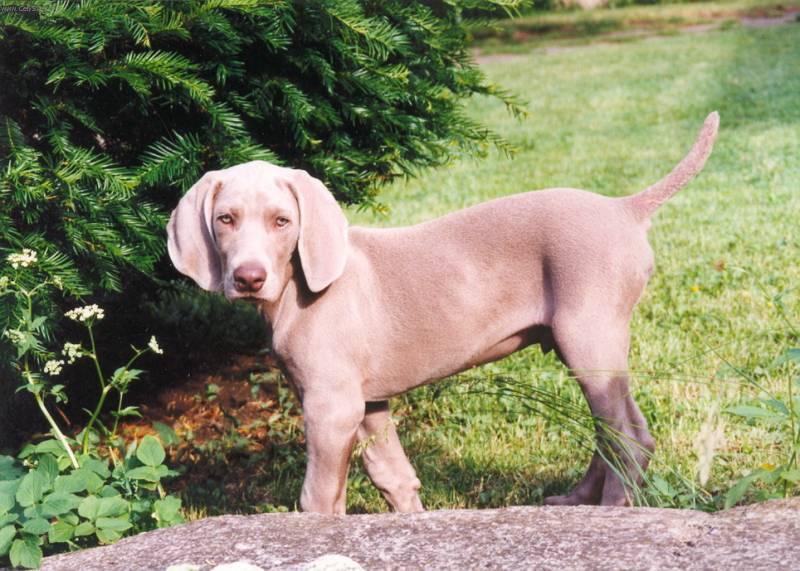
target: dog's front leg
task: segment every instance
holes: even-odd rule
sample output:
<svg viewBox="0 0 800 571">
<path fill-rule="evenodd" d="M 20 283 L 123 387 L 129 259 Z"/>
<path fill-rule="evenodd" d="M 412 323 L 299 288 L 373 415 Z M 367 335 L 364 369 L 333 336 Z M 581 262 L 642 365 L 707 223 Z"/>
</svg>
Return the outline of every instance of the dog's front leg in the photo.
<svg viewBox="0 0 800 571">
<path fill-rule="evenodd" d="M 308 463 L 300 501 L 302 511 L 330 514 L 344 514 L 346 505 L 346 485 L 349 461 L 358 428 L 364 418 L 365 405 L 359 391 L 321 385 L 310 390 L 304 390 L 302 400 L 304 415 L 305 434 L 307 443 Z"/>
</svg>

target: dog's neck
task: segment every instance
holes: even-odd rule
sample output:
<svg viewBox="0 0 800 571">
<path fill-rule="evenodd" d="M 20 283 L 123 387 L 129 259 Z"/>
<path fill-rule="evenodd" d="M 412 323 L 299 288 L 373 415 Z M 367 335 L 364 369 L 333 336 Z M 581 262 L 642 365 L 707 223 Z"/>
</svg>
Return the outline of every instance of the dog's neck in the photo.
<svg viewBox="0 0 800 571">
<path fill-rule="evenodd" d="M 281 323 L 291 323 L 293 319 L 289 318 L 294 312 L 311 304 L 319 295 L 314 293 L 309 290 L 303 274 L 299 256 L 295 254 L 292 259 L 288 270 L 289 274 L 281 293 L 274 302 L 263 301 L 259 306 L 259 312 L 271 326 L 273 333 L 273 341 L 275 334 L 279 331 Z"/>
</svg>

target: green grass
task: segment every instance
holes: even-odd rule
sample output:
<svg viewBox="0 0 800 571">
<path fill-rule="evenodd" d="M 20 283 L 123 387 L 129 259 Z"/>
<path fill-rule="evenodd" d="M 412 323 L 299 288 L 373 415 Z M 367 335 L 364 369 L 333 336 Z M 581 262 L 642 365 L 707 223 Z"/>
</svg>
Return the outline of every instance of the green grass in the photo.
<svg viewBox="0 0 800 571">
<path fill-rule="evenodd" d="M 617 45 L 596 45 L 544 55 L 540 52 L 484 65 L 491 79 L 529 99 L 530 117 L 516 122 L 493 100 L 475 99 L 469 113 L 498 132 L 520 150 L 513 160 L 493 151 L 484 160 L 465 160 L 388 188 L 381 198 L 391 208 L 388 217 L 366 212 L 349 212 L 352 224 L 391 226 L 415 223 L 492 198 L 538 188 L 572 186 L 614 196 L 637 192 L 667 173 L 686 152 L 707 113 L 716 109 L 722 116 L 721 132 L 713 155 L 699 178 L 659 211 L 650 234 L 658 269 L 635 313 L 630 364 L 634 372 L 633 389 L 659 443 L 650 471 L 684 496 L 655 491 L 650 503 L 711 508 L 721 504 L 721 497 L 745 472 L 764 464 L 779 464 L 788 454 L 788 443 L 778 431 L 718 412 L 726 437 L 716 456 L 709 482 L 701 490 L 696 478 L 695 438 L 710 412 L 755 399 L 759 393 L 742 375 L 777 393 L 784 394 L 792 373 L 787 365 L 773 366 L 776 357 L 799 341 L 780 313 L 800 326 L 800 161 L 800 25 L 753 30 L 739 28 L 650 39 Z M 568 489 L 584 471 L 590 454 L 567 424 L 529 412 L 526 400 L 493 396 L 492 375 L 506 375 L 580 404 L 579 389 L 553 357 L 533 347 L 470 373 L 480 390 L 453 382 L 417 390 L 394 404 L 401 434 L 423 484 L 422 499 L 429 508 L 498 506 L 541 502 L 542 496 Z M 350 511 L 380 511 L 386 508 L 357 466 L 352 470 L 348 503 Z"/>
</svg>

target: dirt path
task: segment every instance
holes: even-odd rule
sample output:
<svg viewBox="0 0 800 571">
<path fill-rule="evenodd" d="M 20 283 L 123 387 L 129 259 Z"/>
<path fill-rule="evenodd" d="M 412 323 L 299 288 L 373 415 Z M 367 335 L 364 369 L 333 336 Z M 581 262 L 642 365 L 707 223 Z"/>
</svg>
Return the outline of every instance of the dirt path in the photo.
<svg viewBox="0 0 800 571">
<path fill-rule="evenodd" d="M 676 30 L 681 33 L 689 33 L 700 34 L 721 28 L 724 24 L 734 21 L 748 28 L 763 28 L 795 23 L 800 23 L 800 7 L 793 6 L 786 8 L 783 14 L 776 16 L 740 15 L 734 18 L 728 17 L 721 17 L 713 22 L 697 24 L 689 24 L 675 28 L 669 28 L 671 32 Z M 578 45 L 566 43 L 580 38 L 553 40 L 557 44 L 564 42 L 564 45 L 537 46 L 533 48 L 547 55 L 582 49 L 590 45 L 609 45 L 630 39 L 651 37 L 661 35 L 663 30 L 656 28 L 635 27 L 626 29 L 604 33 L 588 38 L 586 42 Z M 526 57 L 527 54 L 515 53 L 504 53 L 482 54 L 478 47 L 475 51 L 475 61 L 480 64 L 514 61 Z M 535 41 L 536 35 L 528 35 L 520 43 Z"/>
</svg>

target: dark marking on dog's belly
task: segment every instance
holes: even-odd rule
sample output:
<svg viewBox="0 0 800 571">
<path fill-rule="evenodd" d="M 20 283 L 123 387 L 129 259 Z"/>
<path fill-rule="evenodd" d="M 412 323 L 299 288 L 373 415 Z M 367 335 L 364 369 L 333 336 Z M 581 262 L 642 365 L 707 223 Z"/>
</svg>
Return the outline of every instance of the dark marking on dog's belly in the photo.
<svg viewBox="0 0 800 571">
<path fill-rule="evenodd" d="M 556 349 L 555 343 L 551 327 L 547 326 L 534 326 L 512 335 L 482 352 L 467 365 L 465 369 L 491 362 L 501 359 L 528 346 L 535 344 L 539 344 L 543 352 L 546 353 Z"/>
</svg>

